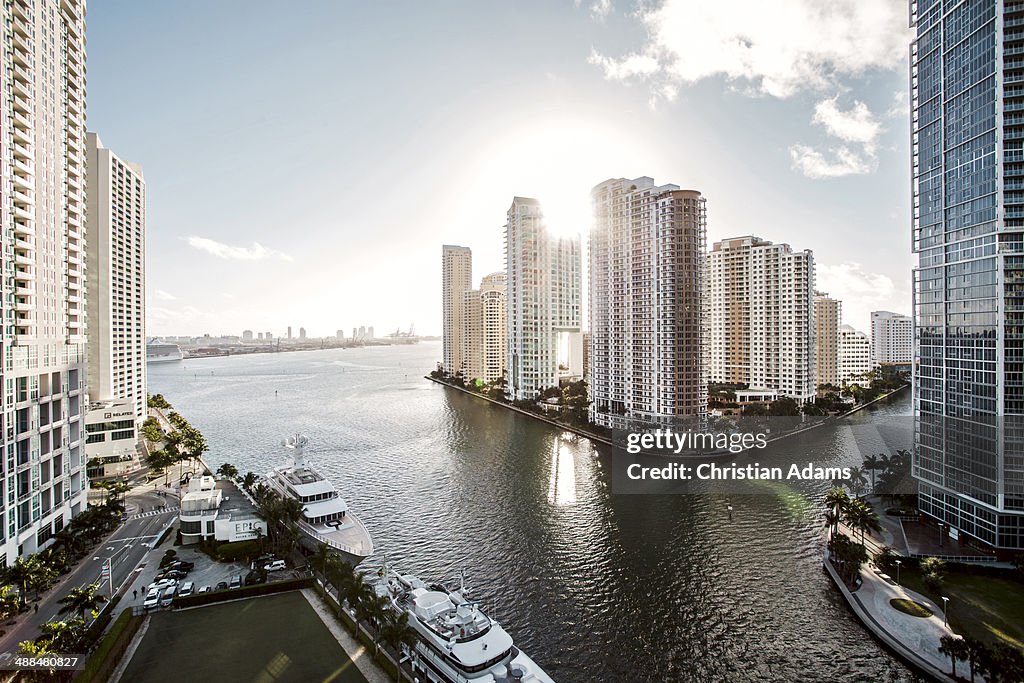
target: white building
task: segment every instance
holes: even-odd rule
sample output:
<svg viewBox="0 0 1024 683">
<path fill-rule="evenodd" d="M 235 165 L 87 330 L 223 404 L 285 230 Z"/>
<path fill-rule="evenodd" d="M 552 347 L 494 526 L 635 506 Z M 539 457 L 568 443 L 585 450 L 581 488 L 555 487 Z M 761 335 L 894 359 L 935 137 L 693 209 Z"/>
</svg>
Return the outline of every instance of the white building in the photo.
<svg viewBox="0 0 1024 683">
<path fill-rule="evenodd" d="M 141 167 L 121 159 L 103 145 L 98 135 L 91 132 L 86 135 L 87 216 L 87 243 L 88 387 L 91 402 L 123 398 L 133 405 L 136 423 L 139 427 L 147 417 L 145 301 L 146 187 Z"/>
<path fill-rule="evenodd" d="M 913 319 L 909 316 L 887 311 L 872 311 L 871 316 L 871 330 L 872 362 L 874 367 L 884 364 L 910 364 L 913 359 Z"/>
<path fill-rule="evenodd" d="M 864 333 L 856 330 L 848 325 L 841 325 L 839 333 L 838 351 L 839 359 L 838 379 L 840 384 L 846 384 L 856 380 L 863 385 L 864 380 L 857 380 L 862 375 L 872 370 L 870 338 Z"/>
<path fill-rule="evenodd" d="M 752 391 L 771 390 L 801 402 L 814 400 L 817 384 L 814 313 L 814 288 L 815 270 L 813 254 L 810 250 L 794 251 L 786 244 L 776 244 L 751 235 L 716 242 L 707 258 L 706 286 L 709 316 L 710 382 L 748 385 Z"/>
<path fill-rule="evenodd" d="M 467 381 L 476 379 L 488 383 L 499 379 L 505 371 L 507 356 L 507 278 L 505 272 L 496 272 L 482 278 L 480 288 L 464 292 L 462 319 L 461 344 L 462 373 Z"/>
<path fill-rule="evenodd" d="M 839 329 L 842 322 L 842 301 L 829 297 L 827 293 L 815 292 L 815 314 L 817 379 L 818 385 L 829 384 L 839 386 Z"/>
<path fill-rule="evenodd" d="M 595 221 L 589 245 L 590 327 L 589 365 L 592 421 L 612 428 L 627 417 L 652 422 L 703 415 L 707 412 L 706 342 L 703 285 L 706 236 L 706 202 L 698 191 L 680 189 L 677 185 L 656 186 L 650 177 L 613 179 L 597 185 L 592 191 Z"/>
<path fill-rule="evenodd" d="M 190 479 L 188 492 L 181 497 L 179 516 L 179 526 L 183 544 L 191 544 L 206 539 L 228 542 L 254 540 L 267 535 L 267 523 L 257 515 L 252 505 L 233 483 L 227 480 L 217 481 L 211 476 L 195 476 Z"/>
<path fill-rule="evenodd" d="M 137 469 L 140 463 L 136 445 L 138 438 L 138 423 L 135 417 L 135 407 L 132 401 L 124 399 L 115 399 L 95 402 L 90 405 L 85 416 L 85 426 L 86 438 L 85 453 L 91 476 L 109 476 L 125 474 Z"/>
<path fill-rule="evenodd" d="M 242 334 L 242 338 L 241 338 L 243 342 L 252 342 L 254 334 L 252 330 L 244 330 Z M 262 332 L 259 337 L 262 338 Z"/>
<path fill-rule="evenodd" d="M 54 2 L 7 0 L 0 6 L 0 72 L 3 89 L 0 118 L 0 223 L 4 244 L 2 291 L 4 322 L 1 339 L 3 362 L 3 441 L 5 460 L 0 531 L 7 564 L 17 556 L 38 551 L 84 507 L 85 472 L 82 422 L 86 375 L 86 261 L 85 2 L 81 0 Z"/>
<path fill-rule="evenodd" d="M 541 206 L 536 199 L 515 197 L 508 211 L 505 229 L 506 270 L 508 279 L 507 302 L 507 355 L 508 392 L 515 400 L 533 400 L 542 389 L 559 386 L 561 357 L 559 352 L 563 336 L 581 331 L 581 247 L 580 238 L 554 235 L 545 223 Z"/>
</svg>

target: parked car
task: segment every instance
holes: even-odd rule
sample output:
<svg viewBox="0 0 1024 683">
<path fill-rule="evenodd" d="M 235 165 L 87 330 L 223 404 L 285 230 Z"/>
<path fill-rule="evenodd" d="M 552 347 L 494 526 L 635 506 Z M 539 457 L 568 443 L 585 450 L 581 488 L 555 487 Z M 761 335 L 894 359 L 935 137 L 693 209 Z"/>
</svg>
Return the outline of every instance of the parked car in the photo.
<svg viewBox="0 0 1024 683">
<path fill-rule="evenodd" d="M 169 586 L 164 589 L 160 597 L 159 601 L 160 607 L 167 607 L 171 605 L 176 592 L 176 586 Z"/>
<path fill-rule="evenodd" d="M 218 583 L 217 582 L 215 590 L 224 590 L 229 588 L 228 582 L 222 581 Z"/>
<path fill-rule="evenodd" d="M 238 575 L 231 578 L 229 585 L 230 589 L 238 588 L 242 586 L 242 576 Z"/>
<path fill-rule="evenodd" d="M 187 573 L 179 570 L 172 569 L 163 572 L 155 577 L 159 580 L 164 579 L 172 579 L 177 580 L 185 578 L 187 575 Z"/>
<path fill-rule="evenodd" d="M 246 586 L 265 583 L 267 580 L 267 572 L 261 569 L 254 569 L 247 574 L 244 582 Z"/>
<path fill-rule="evenodd" d="M 178 593 L 178 597 L 187 597 L 193 594 L 195 587 L 193 582 L 188 582 L 183 585 Z"/>
<path fill-rule="evenodd" d="M 211 592 L 212 590 L 211 586 L 207 585 L 205 585 L 198 590 L 198 594 L 201 594 Z"/>
<path fill-rule="evenodd" d="M 287 568 L 284 560 L 276 560 L 264 566 L 264 570 L 268 572 L 272 572 L 284 570 Z"/>
<path fill-rule="evenodd" d="M 187 573 L 193 570 L 195 566 L 195 562 L 178 560 L 169 564 L 168 568 L 173 570 L 182 571 Z"/>
<path fill-rule="evenodd" d="M 257 566 L 266 564 L 274 561 L 278 559 L 275 555 L 271 554 L 265 554 L 256 558 L 253 564 Z"/>
<path fill-rule="evenodd" d="M 172 578 L 161 578 L 150 584 L 147 589 L 151 590 L 155 589 L 161 591 L 167 587 L 172 586 L 177 584 L 177 580 Z"/>
<path fill-rule="evenodd" d="M 154 609 L 158 606 L 162 589 L 154 588 L 150 588 L 143 602 L 143 608 L 146 610 Z"/>
</svg>

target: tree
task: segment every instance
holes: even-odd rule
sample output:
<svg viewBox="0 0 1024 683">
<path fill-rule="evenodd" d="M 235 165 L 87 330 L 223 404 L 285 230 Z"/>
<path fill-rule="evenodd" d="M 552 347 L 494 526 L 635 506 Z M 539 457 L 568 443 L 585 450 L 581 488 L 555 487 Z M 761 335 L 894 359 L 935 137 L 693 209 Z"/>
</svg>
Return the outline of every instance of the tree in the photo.
<svg viewBox="0 0 1024 683">
<path fill-rule="evenodd" d="M 27 595 L 29 587 L 35 585 L 39 576 L 44 570 L 43 566 L 38 555 L 19 556 L 6 571 L 6 580 L 20 588 L 20 607 L 23 608 L 27 603 Z"/>
<path fill-rule="evenodd" d="M 251 492 L 256 483 L 259 481 L 259 476 L 249 470 L 240 480 L 240 483 L 243 489 L 247 492 Z"/>
<path fill-rule="evenodd" d="M 845 490 L 839 486 L 834 486 L 827 491 L 824 497 L 824 503 L 832 512 L 832 517 L 826 519 L 830 524 L 832 535 L 838 533 L 838 525 L 845 509 L 849 503 L 849 498 Z"/>
<path fill-rule="evenodd" d="M 396 662 L 401 661 L 401 651 L 403 646 L 410 650 L 415 647 L 418 639 L 408 623 L 408 612 L 397 613 L 390 609 L 379 629 L 379 638 L 385 645 L 390 647 L 397 652 Z M 400 680 L 400 669 L 396 669 L 396 682 Z"/>
<path fill-rule="evenodd" d="M 929 590 L 936 594 L 940 591 L 946 568 L 944 560 L 934 557 L 929 557 L 921 561 L 919 567 L 922 579 Z"/>
<path fill-rule="evenodd" d="M 164 398 L 162 394 L 157 394 L 151 395 L 147 398 L 147 406 L 151 408 L 156 408 L 164 410 L 168 410 L 172 408 L 171 404 Z"/>
<path fill-rule="evenodd" d="M 98 592 L 99 584 L 91 584 L 84 587 L 76 587 L 71 589 L 67 595 L 58 601 L 63 607 L 59 610 L 59 614 L 76 614 L 84 623 L 86 612 L 93 613 L 97 612 L 101 605 L 107 601 L 106 597 Z"/>
<path fill-rule="evenodd" d="M 979 640 L 969 636 L 963 638 L 966 650 L 966 658 L 968 663 L 971 680 L 973 682 L 978 674 L 985 676 L 988 662 L 990 658 L 990 654 L 986 645 Z"/>
<path fill-rule="evenodd" d="M 949 635 L 945 635 L 940 638 L 940 646 L 938 650 L 940 653 L 950 657 L 952 666 L 952 676 L 956 679 L 956 665 L 958 660 L 967 660 L 967 646 L 963 638 Z"/>
<path fill-rule="evenodd" d="M 870 472 L 871 480 L 871 491 L 874 492 L 875 488 L 875 473 L 879 468 L 880 464 L 878 456 L 870 455 L 864 458 L 863 470 L 866 470 Z"/>
<path fill-rule="evenodd" d="M 850 476 L 847 482 L 847 485 L 855 497 L 859 498 L 866 484 L 866 479 L 863 468 L 853 467 L 850 470 Z"/>
<path fill-rule="evenodd" d="M 855 531 L 860 531 L 861 545 L 865 546 L 865 533 L 869 531 L 881 532 L 881 526 L 879 518 L 869 503 L 862 499 L 857 498 L 849 502 L 845 510 L 845 515 L 844 520 L 849 527 Z"/>
<path fill-rule="evenodd" d="M 49 642 L 49 651 L 57 653 L 75 653 L 83 650 L 86 631 L 85 621 L 81 619 L 72 619 L 65 621 L 52 621 L 44 623 L 39 627 L 42 634 L 38 640 L 44 640 Z"/>
<path fill-rule="evenodd" d="M 237 468 L 233 465 L 229 463 L 223 463 L 217 470 L 217 474 L 228 479 L 235 479 L 239 473 Z"/>
</svg>

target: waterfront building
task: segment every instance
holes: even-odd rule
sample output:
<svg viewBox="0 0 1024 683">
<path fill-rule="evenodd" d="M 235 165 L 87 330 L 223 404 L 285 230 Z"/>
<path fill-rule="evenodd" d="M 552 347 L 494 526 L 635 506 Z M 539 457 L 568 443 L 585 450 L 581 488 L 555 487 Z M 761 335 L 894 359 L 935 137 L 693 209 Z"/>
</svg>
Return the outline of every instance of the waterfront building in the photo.
<svg viewBox="0 0 1024 683">
<path fill-rule="evenodd" d="M 886 311 L 874 311 L 870 313 L 871 319 L 872 366 L 912 363 L 913 355 L 913 321 L 910 316 Z"/>
<path fill-rule="evenodd" d="M 287 328 L 287 339 L 291 340 L 292 338 L 292 326 L 289 325 Z"/>
<path fill-rule="evenodd" d="M 136 418 L 134 401 L 121 398 L 90 403 L 85 416 L 85 426 L 86 438 L 85 451 L 89 477 L 103 477 L 126 474 L 137 469 L 140 465 L 137 448 L 139 422 Z"/>
<path fill-rule="evenodd" d="M 97 133 L 88 132 L 86 138 L 86 291 L 88 369 L 87 382 L 90 402 L 125 399 L 134 406 L 136 427 L 140 427 L 148 415 L 146 402 L 147 390 L 145 306 L 146 187 L 141 166 L 123 160 L 103 145 Z"/>
<path fill-rule="evenodd" d="M 368 326 L 367 329 L 367 338 L 371 340 L 375 339 L 375 335 L 374 328 L 373 326 Z"/>
<path fill-rule="evenodd" d="M 253 341 L 253 330 L 244 330 L 242 334 L 242 342 L 249 342 Z"/>
<path fill-rule="evenodd" d="M 743 384 L 758 392 L 773 391 L 801 402 L 814 400 L 818 383 L 815 340 L 814 305 L 815 264 L 811 250 L 794 251 L 788 244 L 776 244 L 752 235 L 717 241 L 707 256 L 705 279 L 709 332 L 709 378 L 712 383 Z"/>
<path fill-rule="evenodd" d="M 342 340 L 346 337 L 344 337 L 344 332 L 342 329 L 338 329 L 337 331 L 336 329 L 336 337 L 338 340 Z"/>
<path fill-rule="evenodd" d="M 269 332 L 265 332 L 264 337 L 267 341 L 272 341 L 274 338 L 272 332 L 267 331 Z"/>
<path fill-rule="evenodd" d="M 540 203 L 533 198 L 515 197 L 507 213 L 505 229 L 506 270 L 508 279 L 507 298 L 507 390 L 514 400 L 534 400 L 542 389 L 559 386 L 560 346 L 564 336 L 581 331 L 581 246 L 579 236 L 565 236 L 556 234 L 547 226 Z"/>
<path fill-rule="evenodd" d="M 307 335 L 306 330 L 304 327 L 300 327 L 299 330 L 299 339 L 301 340 L 305 340 L 307 339 Z"/>
<path fill-rule="evenodd" d="M 85 1 L 63 0 L 59 3 L 6 0 L 0 7 L 0 71 L 3 87 L 0 121 L 0 223 L 4 244 L 2 300 L 4 324 L 0 334 L 3 359 L 3 461 L 4 490 L 0 530 L 7 565 L 18 556 L 37 552 L 84 507 L 86 485 L 82 417 L 85 408 L 86 356 L 86 255 Z"/>
<path fill-rule="evenodd" d="M 963 539 L 965 535 L 1006 551 L 1024 549 L 1024 429 L 1024 380 L 1024 183 L 1024 59 L 1024 3 L 920 0 L 910 2 L 910 19 L 915 35 L 911 48 L 912 246 L 918 257 L 913 277 L 915 348 L 913 388 L 916 425 L 914 475 L 918 479 L 919 509 Z"/>
<path fill-rule="evenodd" d="M 842 301 L 829 297 L 827 293 L 816 292 L 814 301 L 815 311 L 815 339 L 817 374 L 817 381 L 819 385 L 839 386 L 839 358 L 838 347 L 839 329 L 842 322 Z"/>
<path fill-rule="evenodd" d="M 610 179 L 592 189 L 594 220 L 589 247 L 589 307 L 591 420 L 607 427 L 619 426 L 627 417 L 657 423 L 677 417 L 705 416 L 707 409 L 706 341 L 704 288 L 706 233 L 706 204 L 700 192 L 671 185 L 656 186 L 652 178 Z"/>
<path fill-rule="evenodd" d="M 445 372 L 453 375 L 462 369 L 462 335 L 463 325 L 462 318 L 464 293 L 472 288 L 472 256 L 470 248 L 454 245 L 442 245 L 442 340 L 443 354 L 442 367 Z"/>
<path fill-rule="evenodd" d="M 481 279 L 480 289 L 464 291 L 464 303 L 462 315 L 461 355 L 463 376 L 467 381 L 476 380 L 489 383 L 499 379 L 505 372 L 507 356 L 507 278 L 505 272 L 495 272 Z"/>
<path fill-rule="evenodd" d="M 259 517 L 255 507 L 238 489 L 236 485 L 228 479 L 215 480 L 212 476 L 195 475 L 189 480 L 187 493 L 182 496 L 179 508 L 179 527 L 182 543 L 186 545 L 197 543 L 204 540 L 214 540 L 222 542 L 232 542 L 265 538 L 267 533 L 267 522 Z"/>
<path fill-rule="evenodd" d="M 857 383 L 864 384 L 866 380 L 861 377 L 872 370 L 871 357 L 871 344 L 868 335 L 855 329 L 849 325 L 842 325 L 839 330 L 838 343 L 838 384 L 843 385 L 856 381 Z"/>
</svg>

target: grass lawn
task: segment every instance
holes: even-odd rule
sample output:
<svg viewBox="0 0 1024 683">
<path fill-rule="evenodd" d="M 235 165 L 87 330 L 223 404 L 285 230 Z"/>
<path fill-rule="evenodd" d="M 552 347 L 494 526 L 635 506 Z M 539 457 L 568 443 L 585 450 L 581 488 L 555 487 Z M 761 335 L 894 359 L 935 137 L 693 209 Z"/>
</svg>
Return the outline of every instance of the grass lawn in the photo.
<svg viewBox="0 0 1024 683">
<path fill-rule="evenodd" d="M 136 683 L 176 683 L 183 680 L 293 683 L 367 683 L 364 678 L 299 591 L 201 607 L 180 612 L 154 613 L 144 638 L 120 680 Z"/>
<path fill-rule="evenodd" d="M 900 599 L 891 599 L 890 604 L 893 608 L 911 616 L 924 618 L 932 616 L 933 612 L 925 606 L 919 603 L 910 600 Z"/>
<path fill-rule="evenodd" d="M 942 606 L 941 596 L 949 597 L 948 620 L 956 634 L 972 636 L 989 644 L 1006 643 L 1024 651 L 1024 584 L 1014 580 L 948 571 L 939 595 L 929 592 L 916 569 L 903 569 L 900 580 L 908 587 L 931 598 L 938 606 Z"/>
</svg>

